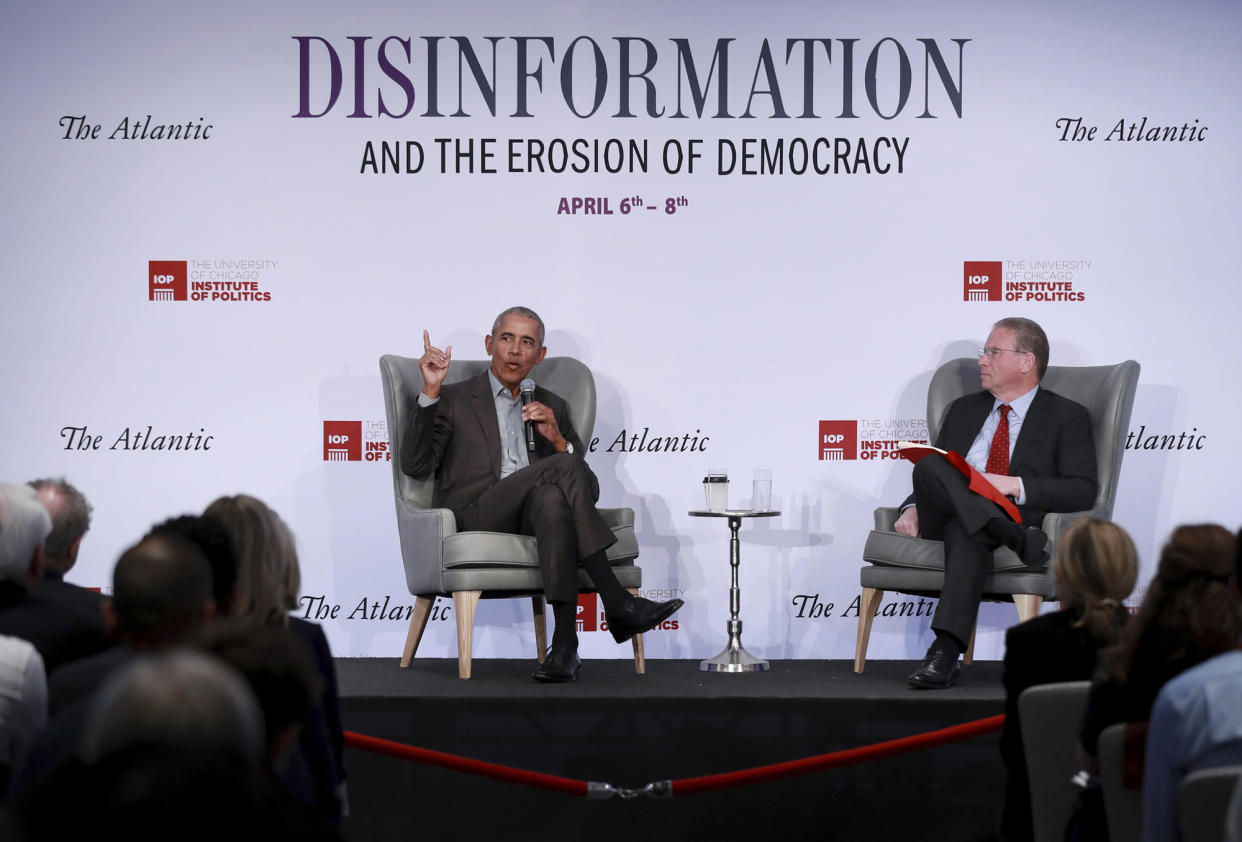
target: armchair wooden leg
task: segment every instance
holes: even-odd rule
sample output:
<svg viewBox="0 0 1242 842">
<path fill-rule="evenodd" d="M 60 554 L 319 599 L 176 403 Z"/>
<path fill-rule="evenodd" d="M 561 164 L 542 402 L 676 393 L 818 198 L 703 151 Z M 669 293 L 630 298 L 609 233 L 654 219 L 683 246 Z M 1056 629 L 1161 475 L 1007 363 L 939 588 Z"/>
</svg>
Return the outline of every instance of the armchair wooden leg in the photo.
<svg viewBox="0 0 1242 842">
<path fill-rule="evenodd" d="M 1042 596 L 1031 594 L 1017 594 L 1013 596 L 1020 622 L 1024 622 L 1033 618 L 1038 615 L 1042 604 Z"/>
<path fill-rule="evenodd" d="M 458 643 L 459 678 L 468 680 L 471 676 L 472 638 L 473 626 L 475 611 L 482 591 L 460 591 L 453 593 L 454 610 L 456 617 L 456 623 Z"/>
<path fill-rule="evenodd" d="M 875 613 L 882 600 L 884 594 L 883 590 L 872 588 L 863 588 L 860 602 L 854 671 L 861 674 L 864 670 L 865 658 L 869 642 L 869 638 Z"/>
<path fill-rule="evenodd" d="M 434 604 L 435 596 L 416 596 L 415 605 L 411 616 L 404 648 L 400 664 L 401 668 L 408 667 L 419 645 L 430 615 L 431 609 Z"/>
<path fill-rule="evenodd" d="M 643 640 L 643 636 L 639 633 L 631 639 L 634 655 L 636 674 L 644 675 L 646 671 L 645 664 L 645 656 Z M 628 589 L 631 594 L 636 596 L 638 592 L 636 588 Z"/>
<path fill-rule="evenodd" d="M 973 662 L 973 654 L 975 646 L 975 641 L 977 625 L 977 619 L 975 624 L 972 628 L 968 646 L 963 656 L 963 665 L 971 665 Z"/>
<path fill-rule="evenodd" d="M 545 601 L 543 595 L 533 595 L 532 602 L 534 619 L 535 641 L 537 649 L 537 659 L 540 664 L 545 661 L 547 646 L 547 637 L 545 607 Z"/>
</svg>

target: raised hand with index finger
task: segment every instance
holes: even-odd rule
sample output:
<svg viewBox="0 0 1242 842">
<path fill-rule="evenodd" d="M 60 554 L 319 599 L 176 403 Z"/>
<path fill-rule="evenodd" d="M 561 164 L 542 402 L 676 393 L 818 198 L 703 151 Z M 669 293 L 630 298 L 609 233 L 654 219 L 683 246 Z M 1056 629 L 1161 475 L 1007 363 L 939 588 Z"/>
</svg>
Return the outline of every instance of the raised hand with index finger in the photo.
<svg viewBox="0 0 1242 842">
<path fill-rule="evenodd" d="M 428 332 L 425 328 L 423 332 L 424 352 L 419 361 L 419 366 L 424 379 L 424 386 L 422 392 L 430 398 L 438 398 L 440 390 L 448 370 L 449 363 L 451 359 L 451 344 L 442 350 L 431 345 Z"/>
</svg>

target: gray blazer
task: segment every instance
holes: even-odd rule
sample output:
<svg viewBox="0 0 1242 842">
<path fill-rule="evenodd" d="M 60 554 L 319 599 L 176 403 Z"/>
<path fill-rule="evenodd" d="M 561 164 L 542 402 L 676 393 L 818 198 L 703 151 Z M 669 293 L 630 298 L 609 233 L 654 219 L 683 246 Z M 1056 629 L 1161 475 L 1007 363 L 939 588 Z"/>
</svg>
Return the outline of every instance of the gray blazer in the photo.
<svg viewBox="0 0 1242 842">
<path fill-rule="evenodd" d="M 437 479 L 433 505 L 453 510 L 460 522 L 471 523 L 479 497 L 500 480 L 501 454 L 499 426 L 489 380 L 485 372 L 471 379 L 443 386 L 437 403 L 429 407 L 417 406 L 403 434 L 401 471 L 417 479 L 425 479 L 434 473 Z M 562 435 L 571 443 L 579 459 L 586 451 L 571 423 L 567 403 L 552 392 L 537 385 L 533 398 L 552 409 Z M 530 455 L 532 464 L 557 452 L 548 440 L 536 434 L 536 452 Z M 598 480 L 589 469 L 592 498 L 598 500 Z"/>
</svg>

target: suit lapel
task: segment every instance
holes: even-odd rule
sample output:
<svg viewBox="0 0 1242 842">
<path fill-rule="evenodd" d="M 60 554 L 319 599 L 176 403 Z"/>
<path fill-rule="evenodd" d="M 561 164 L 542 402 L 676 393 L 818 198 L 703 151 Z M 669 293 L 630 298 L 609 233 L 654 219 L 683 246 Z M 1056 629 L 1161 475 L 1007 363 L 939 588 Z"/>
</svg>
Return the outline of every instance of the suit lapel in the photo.
<svg viewBox="0 0 1242 842">
<path fill-rule="evenodd" d="M 965 457 L 979 433 L 992 407 L 995 398 L 988 392 L 975 393 L 973 402 L 968 408 L 964 418 L 964 422 L 951 432 L 952 440 L 946 442 L 948 450 L 953 450 Z"/>
<path fill-rule="evenodd" d="M 485 372 L 471 381 L 471 402 L 476 417 L 483 432 L 483 440 L 487 449 L 494 476 L 499 478 L 501 466 L 501 453 L 500 434 L 496 411 L 494 396 L 490 394 L 490 380 Z"/>
<path fill-rule="evenodd" d="M 1037 392 L 1024 419 L 1010 459 L 1010 469 L 1012 475 L 1015 465 L 1021 464 L 1022 459 L 1029 448 L 1031 442 L 1038 434 L 1037 432 L 1045 422 L 1044 415 L 1049 411 L 1051 400 L 1048 393 L 1042 386 Z"/>
</svg>

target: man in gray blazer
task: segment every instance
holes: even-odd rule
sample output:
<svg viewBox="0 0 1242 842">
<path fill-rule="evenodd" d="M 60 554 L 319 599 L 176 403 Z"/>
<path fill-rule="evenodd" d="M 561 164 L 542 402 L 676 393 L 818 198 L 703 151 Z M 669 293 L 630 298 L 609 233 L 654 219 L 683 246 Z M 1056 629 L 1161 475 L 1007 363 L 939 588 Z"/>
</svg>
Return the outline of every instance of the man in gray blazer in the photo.
<svg viewBox="0 0 1242 842">
<path fill-rule="evenodd" d="M 1022 519 L 1021 526 L 1008 519 L 997 504 L 967 489 L 967 479 L 937 453 L 917 462 L 913 475 L 914 492 L 904 502 L 894 529 L 901 534 L 944 541 L 945 575 L 940 598 L 931 626 L 937 635 L 920 667 L 907 679 L 915 689 L 939 689 L 951 686 L 959 673 L 958 658 L 968 643 L 991 564 L 992 550 L 1001 545 L 1011 547 L 1028 566 L 1040 566 L 1047 561 L 1047 537 L 1039 528 L 1045 513 L 1090 509 L 1097 493 L 1097 463 L 1090 417 L 1084 406 L 1039 386 L 1049 361 L 1048 339 L 1040 326 L 1027 318 L 1007 318 L 996 322 L 978 357 L 983 391 L 961 397 L 951 405 L 934 446 L 958 453 L 1016 505 Z"/>
<path fill-rule="evenodd" d="M 402 433 L 402 471 L 418 480 L 436 474 L 435 505 L 453 510 L 460 529 L 535 535 L 545 592 L 554 617 L 554 635 L 548 656 L 531 677 L 538 681 L 574 681 L 581 663 L 576 652 L 577 568 L 583 566 L 601 596 L 611 634 L 618 643 L 658 626 L 682 606 L 681 599 L 658 603 L 631 595 L 620 585 L 604 554 L 616 538 L 596 509 L 599 492 L 598 480 L 585 462 L 585 448 L 573 427 L 566 403 L 552 392 L 536 386 L 532 402 L 522 405 L 519 384 L 546 355 L 544 323 L 532 309 L 514 306 L 499 314 L 484 345 L 492 363 L 486 374 L 454 384 L 444 384 L 453 347 L 435 348 L 424 329 L 424 352 L 419 363 L 425 384 L 408 427 Z M 534 424 L 534 451 L 528 450 L 524 422 Z"/>
</svg>

